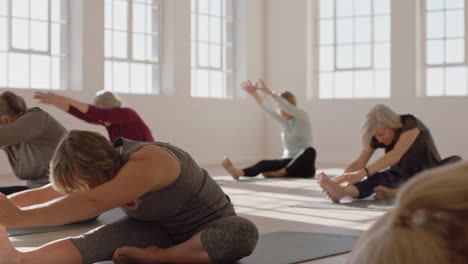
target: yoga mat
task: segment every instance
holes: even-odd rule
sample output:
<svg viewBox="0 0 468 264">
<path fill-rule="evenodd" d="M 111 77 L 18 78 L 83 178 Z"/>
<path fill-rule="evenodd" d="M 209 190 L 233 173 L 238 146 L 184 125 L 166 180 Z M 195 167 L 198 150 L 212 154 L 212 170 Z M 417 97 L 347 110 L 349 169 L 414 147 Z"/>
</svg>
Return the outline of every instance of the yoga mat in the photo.
<svg viewBox="0 0 468 264">
<path fill-rule="evenodd" d="M 357 241 L 358 237 L 354 236 L 315 233 L 280 231 L 278 232 L 268 233 L 260 236 L 259 241 L 253 254 L 237 262 L 237 264 L 278 264 L 297 263 L 345 253 L 351 251 L 355 242 Z M 94 263 L 96 264 L 112 264 L 112 261 Z"/>
<path fill-rule="evenodd" d="M 84 228 L 89 227 L 91 228 L 96 227 L 113 222 L 125 216 L 122 210 L 118 208 L 106 212 L 102 214 L 95 220 L 84 221 L 82 222 L 64 225 L 56 226 L 40 227 L 24 228 L 12 229 L 8 229 L 7 232 L 9 236 L 16 236 L 33 234 L 50 232 L 61 231 L 79 228 Z"/>
<path fill-rule="evenodd" d="M 307 208 L 320 209 L 328 209 L 351 210 L 361 210 L 382 211 L 386 211 L 392 208 L 394 203 L 394 199 L 376 200 L 372 198 L 371 199 L 355 200 L 342 200 L 339 204 L 333 203 L 330 201 L 309 202 L 303 203 L 296 205 L 290 206 L 293 207 Z"/>
</svg>

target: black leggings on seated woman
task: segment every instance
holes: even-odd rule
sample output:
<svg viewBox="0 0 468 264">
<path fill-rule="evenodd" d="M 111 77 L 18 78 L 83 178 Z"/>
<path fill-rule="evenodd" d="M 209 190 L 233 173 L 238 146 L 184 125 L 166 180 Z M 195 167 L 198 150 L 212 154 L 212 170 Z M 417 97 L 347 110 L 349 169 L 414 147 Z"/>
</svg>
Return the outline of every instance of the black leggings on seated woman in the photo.
<svg viewBox="0 0 468 264">
<path fill-rule="evenodd" d="M 244 176 L 250 177 L 254 177 L 264 172 L 276 171 L 285 168 L 287 173 L 286 177 L 295 177 L 302 178 L 313 177 L 315 174 L 315 164 L 316 152 L 314 148 L 310 147 L 305 149 L 300 152 L 293 158 L 273 160 L 263 160 L 252 166 L 244 169 Z"/>
</svg>

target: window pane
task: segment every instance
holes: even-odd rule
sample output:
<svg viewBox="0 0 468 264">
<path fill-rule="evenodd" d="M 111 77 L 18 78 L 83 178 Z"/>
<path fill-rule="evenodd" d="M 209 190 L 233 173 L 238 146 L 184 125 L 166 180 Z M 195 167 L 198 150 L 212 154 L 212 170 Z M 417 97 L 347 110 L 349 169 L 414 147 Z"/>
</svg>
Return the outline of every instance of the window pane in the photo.
<svg viewBox="0 0 468 264">
<path fill-rule="evenodd" d="M 221 19 L 219 18 L 212 17 L 210 20 L 210 41 L 216 43 L 220 43 L 222 42 L 221 37 Z"/>
<path fill-rule="evenodd" d="M 0 15 L 2 15 L 6 16 L 8 13 L 8 0 L 0 0 Z"/>
<path fill-rule="evenodd" d="M 217 68 L 221 68 L 221 46 L 217 45 L 210 45 L 210 55 L 211 67 Z"/>
<path fill-rule="evenodd" d="M 221 6 L 222 0 L 211 0 L 210 5 L 210 14 L 216 16 L 221 16 L 222 14 Z"/>
<path fill-rule="evenodd" d="M 336 32 L 337 38 L 337 42 L 338 44 L 342 44 L 353 43 L 354 28 L 353 23 L 353 19 L 339 19 L 336 21 L 337 25 L 337 34 Z"/>
<path fill-rule="evenodd" d="M 234 40 L 234 27 L 233 23 L 229 22 L 225 23 L 224 23 L 223 27 L 225 27 L 224 40 L 226 44 L 233 44 Z"/>
<path fill-rule="evenodd" d="M 129 91 L 129 63 L 123 62 L 114 62 L 113 65 L 114 69 L 113 70 L 113 75 L 114 79 L 113 81 L 114 85 L 113 87 L 113 91 L 118 92 L 128 93 Z"/>
<path fill-rule="evenodd" d="M 442 0 L 426 0 L 426 10 L 440 10 L 444 9 L 444 1 Z"/>
<path fill-rule="evenodd" d="M 374 68 L 379 69 L 389 69 L 390 67 L 390 57 L 391 59 L 390 52 L 390 44 L 376 44 L 374 47 Z"/>
<path fill-rule="evenodd" d="M 320 53 L 319 51 L 320 60 L 319 67 L 320 71 L 333 71 L 334 69 L 334 56 L 333 47 L 320 47 Z"/>
<path fill-rule="evenodd" d="M 31 18 L 34 19 L 43 20 L 47 21 L 48 19 L 48 0 L 32 0 L 30 1 L 31 7 Z M 15 1 L 17 0 L 13 0 Z"/>
<path fill-rule="evenodd" d="M 221 98 L 225 97 L 225 93 L 223 73 L 218 71 L 211 71 L 210 74 L 210 95 L 213 97 L 217 98 Z"/>
<path fill-rule="evenodd" d="M 460 11 L 447 11 L 446 16 L 446 37 L 450 38 L 451 37 L 463 37 L 464 35 L 464 11 L 462 10 Z"/>
<path fill-rule="evenodd" d="M 225 63 L 224 68 L 225 66 L 225 70 L 232 71 L 234 71 L 234 54 L 233 56 L 234 51 L 233 48 L 229 47 L 225 47 L 226 57 L 224 61 Z"/>
<path fill-rule="evenodd" d="M 353 94 L 353 72 L 335 72 L 335 92 L 334 97 L 337 98 L 352 98 Z"/>
<path fill-rule="evenodd" d="M 209 76 L 209 71 L 205 70 L 196 70 L 197 79 L 196 77 L 197 82 L 196 84 L 197 90 L 197 96 L 204 97 L 208 97 L 210 94 L 209 89 L 210 85 Z"/>
<path fill-rule="evenodd" d="M 29 24 L 28 20 L 18 19 L 12 19 L 12 44 L 13 48 L 22 49 L 29 49 Z"/>
<path fill-rule="evenodd" d="M 210 10 L 210 5 L 209 0 L 198 0 L 198 12 L 201 13 L 205 14 L 209 14 Z"/>
<path fill-rule="evenodd" d="M 353 46 L 351 45 L 347 45 L 343 46 L 337 46 L 337 68 L 344 69 L 352 68 L 354 63 L 353 62 L 354 55 Z"/>
<path fill-rule="evenodd" d="M 12 2 L 11 0 L 12 8 L 12 15 L 13 17 L 17 17 L 28 18 L 29 16 L 29 8 L 30 8 L 29 4 L 29 0 L 13 0 Z"/>
<path fill-rule="evenodd" d="M 113 4 L 113 28 L 119 30 L 127 30 L 127 2 L 125 1 L 114 1 Z"/>
<path fill-rule="evenodd" d="M 373 96 L 373 71 L 356 71 L 354 77 L 355 97 L 364 98 Z"/>
<path fill-rule="evenodd" d="M 31 49 L 39 51 L 48 51 L 48 23 L 46 22 L 40 22 L 32 21 L 30 22 L 31 28 L 31 33 L 30 31 L 31 39 L 30 43 L 31 45 Z"/>
<path fill-rule="evenodd" d="M 427 79 L 426 77 L 427 95 L 430 96 L 439 96 L 444 95 L 444 68 L 440 68 L 436 67 L 438 68 L 427 68 L 426 75 Z"/>
<path fill-rule="evenodd" d="M 112 0 L 105 0 L 105 25 L 104 27 L 108 29 L 112 28 Z"/>
<path fill-rule="evenodd" d="M 33 88 L 46 89 L 50 87 L 50 71 L 51 67 L 50 62 L 50 57 L 48 56 L 36 55 L 31 55 L 31 87 Z"/>
<path fill-rule="evenodd" d="M 146 5 L 138 4 L 133 4 L 133 32 L 144 33 L 146 29 L 145 20 L 146 11 L 145 8 Z"/>
<path fill-rule="evenodd" d="M 463 9 L 464 7 L 464 0 L 445 0 L 445 6 L 447 9 L 451 9 L 458 8 Z"/>
<path fill-rule="evenodd" d="M 427 65 L 428 64 L 440 64 L 444 63 L 444 41 L 440 40 L 429 40 L 431 41 L 427 41 L 426 58 Z"/>
<path fill-rule="evenodd" d="M 333 98 L 334 91 L 333 87 L 334 79 L 334 73 L 320 73 L 319 80 L 320 92 L 319 97 L 322 98 Z"/>
<path fill-rule="evenodd" d="M 377 41 L 382 41 L 388 42 L 390 41 L 391 31 L 390 20 L 390 16 L 378 16 L 374 18 L 374 24 L 375 22 L 374 29 L 374 40 Z"/>
<path fill-rule="evenodd" d="M 321 20 L 320 23 L 320 36 L 319 38 L 320 44 L 333 44 L 334 36 L 333 20 L 329 19 L 325 20 Z"/>
<path fill-rule="evenodd" d="M 61 4 L 62 0 L 51 0 L 51 20 L 54 21 L 60 21 L 66 18 L 61 18 Z"/>
<path fill-rule="evenodd" d="M 147 64 L 146 67 L 146 83 L 147 91 L 153 93 L 160 93 L 159 82 L 157 81 L 161 79 L 160 78 L 158 74 L 160 73 L 158 66 L 156 64 L 153 68 L 153 65 L 149 64 Z"/>
<path fill-rule="evenodd" d="M 444 12 L 436 11 L 438 12 L 428 12 L 426 16 L 426 32 L 427 38 L 443 38 L 444 36 L 444 27 L 445 23 L 444 16 Z"/>
<path fill-rule="evenodd" d="M 0 87 L 7 87 L 7 54 L 4 52 L 0 52 Z"/>
<path fill-rule="evenodd" d="M 110 30 L 105 30 L 105 57 L 111 57 L 112 55 L 112 31 Z"/>
<path fill-rule="evenodd" d="M 136 63 L 132 63 L 131 68 L 131 92 L 134 93 L 138 94 L 142 94 L 146 93 L 146 88 L 145 84 L 146 78 L 146 68 L 144 64 Z"/>
<path fill-rule="evenodd" d="M 160 17 L 158 11 L 150 8 L 147 8 L 147 20 L 146 27 L 147 25 L 146 32 L 149 33 L 158 33 L 159 31 L 159 22 Z"/>
<path fill-rule="evenodd" d="M 9 56 L 9 63 L 8 67 L 9 71 L 9 87 L 16 88 L 29 88 L 29 55 L 24 54 L 20 54 L 10 53 Z"/>
<path fill-rule="evenodd" d="M 353 15 L 353 1 L 347 0 L 336 0 L 336 16 L 339 17 L 348 17 Z"/>
<path fill-rule="evenodd" d="M 61 88 L 61 75 L 62 69 L 59 57 L 51 57 L 52 68 L 51 77 L 51 87 L 52 89 L 57 90 Z"/>
<path fill-rule="evenodd" d="M 465 67 L 450 67 L 446 68 L 446 76 L 445 80 L 446 90 L 446 95 L 466 95 L 467 93 L 467 86 L 466 84 L 467 72 Z"/>
<path fill-rule="evenodd" d="M 8 42 L 7 25 L 7 18 L 1 18 L 0 16 L 0 51 L 6 51 L 8 46 Z"/>
<path fill-rule="evenodd" d="M 462 39 L 455 39 L 453 40 L 447 40 L 446 43 L 446 63 L 460 63 L 464 62 L 465 53 L 464 40 Z"/>
<path fill-rule="evenodd" d="M 371 13 L 371 0 L 354 0 L 355 2 L 355 15 L 359 16 L 360 15 L 370 15 Z"/>
<path fill-rule="evenodd" d="M 374 13 L 377 14 L 390 14 L 391 7 L 391 3 L 390 0 L 373 0 L 374 2 Z"/>
<path fill-rule="evenodd" d="M 133 34 L 133 59 L 138 60 L 145 60 L 146 58 L 145 50 L 146 48 L 146 36 L 141 34 Z"/>
<path fill-rule="evenodd" d="M 147 39 L 146 48 L 147 48 L 146 59 L 150 61 L 159 61 L 159 39 L 157 36 L 147 35 L 146 36 L 146 41 Z"/>
<path fill-rule="evenodd" d="M 199 43 L 198 46 L 198 65 L 204 67 L 208 67 L 209 65 L 209 45 L 205 43 Z"/>
<path fill-rule="evenodd" d="M 328 0 L 320 0 L 319 6 L 320 18 L 330 18 L 334 16 L 334 1 Z"/>
<path fill-rule="evenodd" d="M 199 40 L 204 41 L 208 41 L 210 40 L 209 35 L 209 16 L 201 15 L 199 15 L 198 24 L 198 36 Z"/>
<path fill-rule="evenodd" d="M 105 90 L 109 90 L 112 91 L 113 89 L 113 63 L 114 62 L 106 60 L 108 61 L 105 61 Z"/>
<path fill-rule="evenodd" d="M 386 98 L 390 97 L 390 87 L 391 83 L 390 82 L 390 71 L 376 71 L 374 77 L 375 75 L 375 88 L 374 86 L 375 92 L 375 96 L 379 97 Z"/>
<path fill-rule="evenodd" d="M 363 18 L 356 18 L 355 22 L 356 32 L 355 38 L 355 42 L 360 43 L 366 42 L 370 42 L 371 40 L 371 21 L 370 17 L 367 17 Z"/>
<path fill-rule="evenodd" d="M 370 67 L 371 65 L 371 51 L 372 53 L 371 46 L 369 45 L 356 45 L 355 48 L 355 67 Z"/>
<path fill-rule="evenodd" d="M 113 56 L 116 57 L 123 58 L 127 58 L 127 33 L 119 32 L 115 32 L 114 30 L 113 35 Z"/>
</svg>

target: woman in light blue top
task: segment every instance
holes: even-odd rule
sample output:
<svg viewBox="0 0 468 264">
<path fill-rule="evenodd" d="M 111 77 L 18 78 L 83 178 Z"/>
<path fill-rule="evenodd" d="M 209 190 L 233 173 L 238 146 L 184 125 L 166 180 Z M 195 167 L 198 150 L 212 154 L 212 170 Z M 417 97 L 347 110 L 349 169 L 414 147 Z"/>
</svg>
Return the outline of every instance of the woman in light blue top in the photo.
<svg viewBox="0 0 468 264">
<path fill-rule="evenodd" d="M 254 98 L 267 113 L 281 125 L 282 131 L 281 136 L 284 149 L 282 159 L 272 160 L 263 160 L 252 166 L 244 169 L 235 168 L 227 156 L 223 162 L 223 166 L 236 180 L 241 176 L 253 177 L 262 174 L 266 177 L 313 177 L 315 174 L 315 161 L 316 153 L 315 149 L 311 147 L 311 130 L 309 118 L 306 112 L 296 107 L 296 100 L 293 94 L 287 91 L 277 95 L 267 88 L 263 80 L 260 80 L 261 88 L 257 84 L 253 85 L 250 81 L 243 82 L 241 86 L 247 92 Z M 275 111 L 264 97 L 269 96 L 275 100 L 278 105 L 278 111 Z M 263 98 L 258 92 L 260 89 L 265 95 Z"/>
</svg>

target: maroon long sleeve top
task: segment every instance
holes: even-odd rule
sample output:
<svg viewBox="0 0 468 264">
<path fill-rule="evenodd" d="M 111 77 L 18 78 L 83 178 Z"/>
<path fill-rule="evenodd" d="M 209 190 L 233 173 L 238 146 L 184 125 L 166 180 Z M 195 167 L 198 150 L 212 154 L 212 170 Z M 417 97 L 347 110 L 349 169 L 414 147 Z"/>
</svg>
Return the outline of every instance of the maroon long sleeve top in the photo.
<svg viewBox="0 0 468 264">
<path fill-rule="evenodd" d="M 69 107 L 68 112 L 72 115 L 89 123 L 104 125 L 108 133 L 110 141 L 113 142 L 119 137 L 125 138 L 138 141 L 154 141 L 151 132 L 149 128 L 135 111 L 129 108 L 118 108 L 104 109 L 89 105 L 88 112 L 84 113 L 72 106 Z M 109 127 L 104 123 L 110 123 Z"/>
</svg>

